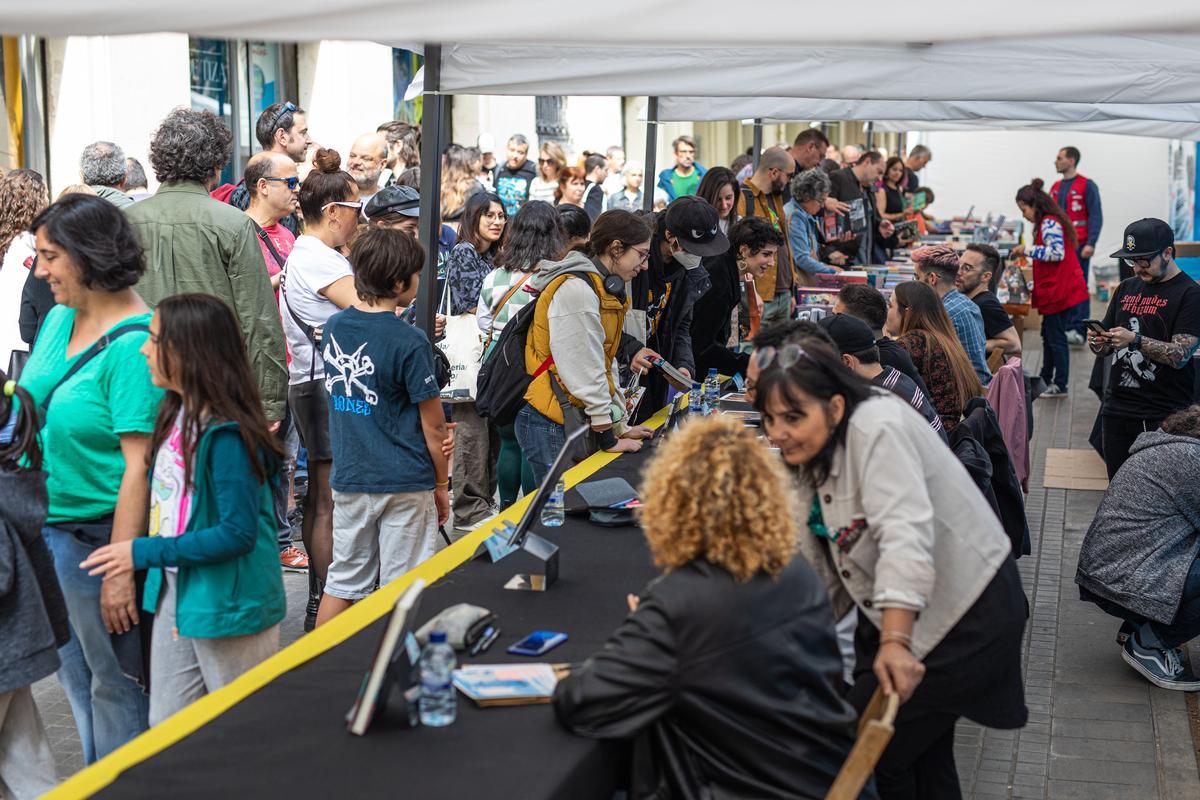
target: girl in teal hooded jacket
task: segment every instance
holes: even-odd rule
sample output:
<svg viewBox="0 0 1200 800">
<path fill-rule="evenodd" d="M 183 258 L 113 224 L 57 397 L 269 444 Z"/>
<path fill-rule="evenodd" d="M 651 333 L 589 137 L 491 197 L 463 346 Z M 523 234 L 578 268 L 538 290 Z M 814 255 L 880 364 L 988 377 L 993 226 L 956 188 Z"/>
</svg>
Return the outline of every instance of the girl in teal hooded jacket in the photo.
<svg viewBox="0 0 1200 800">
<path fill-rule="evenodd" d="M 156 614 L 151 644 L 150 724 L 156 724 L 209 692 L 217 690 L 276 651 L 286 604 L 277 549 L 271 490 L 283 456 L 268 426 L 237 320 L 225 302 L 208 294 L 181 294 L 164 299 L 156 309 L 143 350 L 155 385 L 165 389 L 152 439 L 149 536 L 100 547 L 80 567 L 95 575 L 111 576 L 149 567 L 143 608 Z"/>
</svg>

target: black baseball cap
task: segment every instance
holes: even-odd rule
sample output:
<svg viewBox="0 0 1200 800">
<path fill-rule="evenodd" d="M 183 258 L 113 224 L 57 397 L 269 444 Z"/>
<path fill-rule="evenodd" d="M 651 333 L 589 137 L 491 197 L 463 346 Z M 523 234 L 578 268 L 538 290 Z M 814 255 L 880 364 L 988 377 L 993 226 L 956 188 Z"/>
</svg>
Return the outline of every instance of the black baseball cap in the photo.
<svg viewBox="0 0 1200 800">
<path fill-rule="evenodd" d="M 1174 236 L 1172 228 L 1164 221 L 1156 218 L 1144 218 L 1130 224 L 1125 228 L 1122 248 L 1111 254 L 1110 258 L 1123 259 L 1152 258 L 1167 248 L 1174 246 Z"/>
<path fill-rule="evenodd" d="M 876 340 L 873 333 L 866 323 L 854 317 L 844 314 L 835 314 L 823 318 L 818 323 L 830 336 L 842 354 L 850 354 L 857 353 L 867 350 L 876 345 Z"/>
<path fill-rule="evenodd" d="M 666 228 L 678 239 L 683 249 L 690 254 L 704 257 L 722 254 L 729 249 L 729 242 L 724 233 L 720 230 L 719 219 L 715 208 L 703 199 L 695 196 L 685 196 L 676 199 L 667 206 L 664 212 Z"/>
<path fill-rule="evenodd" d="M 380 190 L 368 200 L 364 212 L 366 216 L 370 218 L 386 213 L 397 213 L 404 216 L 419 217 L 420 211 L 420 202 L 419 193 L 411 187 L 405 186 L 391 186 Z"/>
</svg>

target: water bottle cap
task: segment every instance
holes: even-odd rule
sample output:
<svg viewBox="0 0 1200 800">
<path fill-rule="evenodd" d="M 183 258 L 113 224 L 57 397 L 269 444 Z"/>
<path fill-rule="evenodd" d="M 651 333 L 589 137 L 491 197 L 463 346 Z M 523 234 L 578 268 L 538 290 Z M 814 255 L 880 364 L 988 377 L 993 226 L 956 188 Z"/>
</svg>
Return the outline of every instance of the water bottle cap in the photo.
<svg viewBox="0 0 1200 800">
<path fill-rule="evenodd" d="M 709 368 L 708 373 L 709 376 L 712 377 L 718 376 L 718 372 L 717 368 L 713 367 L 715 368 Z"/>
<path fill-rule="evenodd" d="M 446 642 L 446 633 L 443 631 L 434 631 L 430 633 L 429 640 L 431 644 L 440 644 Z"/>
<path fill-rule="evenodd" d="M 701 390 L 703 385 L 699 382 L 693 382 L 692 386 L 693 390 Z"/>
</svg>

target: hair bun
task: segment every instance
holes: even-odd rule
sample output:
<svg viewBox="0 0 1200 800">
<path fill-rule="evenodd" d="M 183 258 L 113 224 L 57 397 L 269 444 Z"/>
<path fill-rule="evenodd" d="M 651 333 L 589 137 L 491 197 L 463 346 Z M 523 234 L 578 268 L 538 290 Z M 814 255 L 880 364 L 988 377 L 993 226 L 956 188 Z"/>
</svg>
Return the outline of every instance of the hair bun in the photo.
<svg viewBox="0 0 1200 800">
<path fill-rule="evenodd" d="M 1044 181 L 1040 178 L 1034 177 L 1030 182 L 1030 186 L 1039 191 L 1043 191 Z"/>
<path fill-rule="evenodd" d="M 313 159 L 314 168 L 323 173 L 334 173 L 339 171 L 341 167 L 341 159 L 340 155 L 336 150 L 329 148 L 320 148 L 315 153 Z"/>
</svg>

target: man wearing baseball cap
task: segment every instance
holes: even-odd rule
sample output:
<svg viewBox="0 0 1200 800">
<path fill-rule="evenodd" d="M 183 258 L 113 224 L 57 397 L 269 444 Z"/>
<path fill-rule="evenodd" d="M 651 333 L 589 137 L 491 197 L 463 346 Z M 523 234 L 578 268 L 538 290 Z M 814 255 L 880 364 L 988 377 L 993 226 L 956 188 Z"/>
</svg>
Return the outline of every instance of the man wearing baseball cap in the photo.
<svg viewBox="0 0 1200 800">
<path fill-rule="evenodd" d="M 874 384 L 895 394 L 908 403 L 923 417 L 944 442 L 949 442 L 940 416 L 929 399 L 913 380 L 894 368 L 883 366 L 880 362 L 879 351 L 874 334 L 866 323 L 847 314 L 833 314 L 822 319 L 817 323 L 833 340 L 842 356 L 842 360 L 849 368 Z"/>
<path fill-rule="evenodd" d="M 1146 218 L 1130 224 L 1125 230 L 1121 248 L 1110 257 L 1123 260 L 1133 269 L 1134 275 L 1121 283 L 1113 295 L 1102 323 L 1105 332 L 1088 329 L 1088 343 L 1095 354 L 1112 357 L 1112 365 L 1101 408 L 1102 448 L 1110 479 L 1129 456 L 1130 447 L 1142 432 L 1156 430 L 1166 416 L 1195 402 L 1196 369 L 1192 356 L 1200 339 L 1200 287 L 1176 265 L 1173 230 L 1160 219 Z"/>
<path fill-rule="evenodd" d="M 697 196 L 684 196 L 673 201 L 657 217 L 648 257 L 649 266 L 631 284 L 631 309 L 626 318 L 625 329 L 629 334 L 623 342 L 622 352 L 633 371 L 643 375 L 642 384 L 648 389 L 639 409 L 639 423 L 666 404 L 668 384 L 664 372 L 653 369 L 651 359 L 660 357 L 690 377 L 697 379 L 691 341 L 692 310 L 696 300 L 708 290 L 710 282 L 701 262 L 705 256 L 718 255 L 728 250 L 729 242 L 720 228 L 716 210 L 707 202 Z"/>
</svg>

